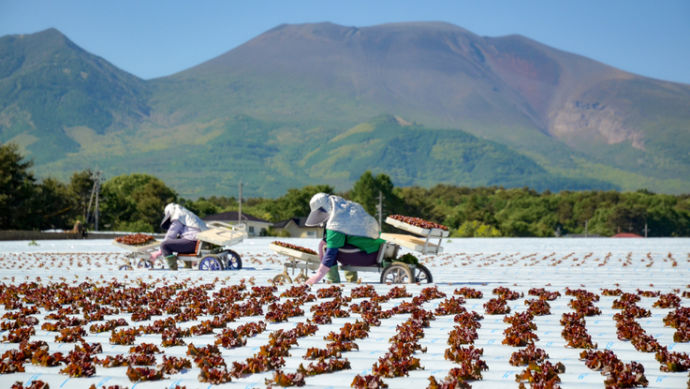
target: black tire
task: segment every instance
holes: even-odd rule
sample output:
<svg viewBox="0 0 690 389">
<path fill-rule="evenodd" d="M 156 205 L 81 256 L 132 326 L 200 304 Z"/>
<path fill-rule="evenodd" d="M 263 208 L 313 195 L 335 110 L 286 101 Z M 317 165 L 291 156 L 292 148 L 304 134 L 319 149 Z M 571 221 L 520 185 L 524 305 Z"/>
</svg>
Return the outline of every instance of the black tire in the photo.
<svg viewBox="0 0 690 389">
<path fill-rule="evenodd" d="M 238 270 L 242 269 L 242 261 L 240 255 L 236 252 L 232 250 L 226 250 L 218 254 L 218 258 L 221 258 L 225 270 Z"/>
<path fill-rule="evenodd" d="M 415 282 L 420 283 L 431 283 L 433 282 L 433 278 L 431 272 L 424 265 L 418 264 L 417 263 L 414 270 L 414 274 Z"/>
<path fill-rule="evenodd" d="M 219 259 L 214 255 L 208 255 L 203 257 L 199 263 L 198 269 L 204 271 L 223 270 L 223 265 Z"/>
</svg>

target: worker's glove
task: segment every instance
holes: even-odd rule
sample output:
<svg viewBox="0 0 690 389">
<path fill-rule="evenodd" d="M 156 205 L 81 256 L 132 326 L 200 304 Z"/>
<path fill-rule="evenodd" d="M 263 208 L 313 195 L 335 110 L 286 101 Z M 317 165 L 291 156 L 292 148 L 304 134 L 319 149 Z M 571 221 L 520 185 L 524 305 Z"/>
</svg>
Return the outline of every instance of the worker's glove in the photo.
<svg viewBox="0 0 690 389">
<path fill-rule="evenodd" d="M 330 268 L 324 265 L 325 264 L 320 264 L 319 268 L 318 269 L 315 274 L 306 281 L 306 284 L 310 286 L 320 281 L 326 274 L 329 270 Z"/>
</svg>

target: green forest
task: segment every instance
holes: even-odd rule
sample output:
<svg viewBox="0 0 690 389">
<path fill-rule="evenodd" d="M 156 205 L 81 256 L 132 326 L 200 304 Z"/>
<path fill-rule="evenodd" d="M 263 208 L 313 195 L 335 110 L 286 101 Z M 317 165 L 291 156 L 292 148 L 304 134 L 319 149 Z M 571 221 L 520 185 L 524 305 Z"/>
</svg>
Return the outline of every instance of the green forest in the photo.
<svg viewBox="0 0 690 389">
<path fill-rule="evenodd" d="M 473 187 L 438 185 L 429 188 L 417 187 L 395 187 L 389 175 L 366 171 L 349 191 L 337 194 L 362 204 L 371 215 L 378 216 L 377 205 L 382 196 L 382 217 L 392 214 L 414 216 L 446 225 L 454 237 L 514 237 L 593 236 L 611 236 L 619 232 L 629 232 L 652 237 L 669 237 L 690 236 L 690 194 L 677 195 L 659 194 L 643 190 L 632 192 L 604 191 L 586 191 L 538 192 L 529 188 Z M 0 145 L 0 230 L 24 230 L 69 229 L 78 221 L 93 229 L 95 202 L 92 197 L 93 188 L 98 188 L 99 230 L 143 232 L 158 232 L 164 206 L 170 202 L 178 202 L 203 217 L 214 213 L 239 210 L 239 203 L 236 197 L 201 197 L 197 199 L 184 199 L 157 177 L 147 174 L 134 173 L 105 178 L 90 170 L 74 172 L 68 183 L 51 178 L 37 180 L 32 171 L 32 162 L 25 159 L 14 143 Z M 278 198 L 242 198 L 242 212 L 273 222 L 308 215 L 310 197 L 317 192 L 335 193 L 330 185 L 316 185 L 291 189 Z"/>
</svg>

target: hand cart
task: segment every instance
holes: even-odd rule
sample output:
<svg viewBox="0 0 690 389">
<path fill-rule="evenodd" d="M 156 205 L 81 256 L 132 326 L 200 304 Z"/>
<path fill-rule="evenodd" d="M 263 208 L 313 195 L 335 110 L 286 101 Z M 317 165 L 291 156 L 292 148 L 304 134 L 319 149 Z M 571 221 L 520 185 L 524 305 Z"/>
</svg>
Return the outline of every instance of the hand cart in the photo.
<svg viewBox="0 0 690 389">
<path fill-rule="evenodd" d="M 155 240 L 139 245 L 130 245 L 118 242 L 117 240 L 113 240 L 113 244 L 130 251 L 125 257 L 125 262 L 119 266 L 119 270 L 131 270 L 134 268 L 151 268 L 152 266 L 150 259 L 151 253 L 157 249 L 161 242 L 154 239 Z"/>
<path fill-rule="evenodd" d="M 247 237 L 246 224 L 233 225 L 218 221 L 212 221 L 206 224 L 210 228 L 197 234 L 197 244 L 194 252 L 187 254 L 176 253 L 178 265 L 187 268 L 195 268 L 199 270 L 238 270 L 242 268 L 242 263 L 240 255 L 229 247 L 243 241 Z M 166 269 L 165 259 L 160 257 L 152 261 L 150 255 L 151 249 L 159 246 L 161 242 L 149 243 L 146 248 L 138 246 L 124 245 L 116 241 L 115 244 L 134 251 L 130 256 L 138 259 L 137 266 L 152 269 Z M 121 266 L 120 270 L 132 270 L 131 264 Z"/>
<path fill-rule="evenodd" d="M 369 266 L 361 266 L 339 265 L 341 270 L 363 272 L 377 272 L 381 274 L 380 283 L 432 283 L 433 279 L 431 272 L 423 265 L 419 263 L 408 263 L 400 261 L 398 255 L 401 246 L 417 252 L 424 255 L 429 254 L 437 254 L 443 251 L 441 245 L 443 238 L 448 236 L 448 231 L 439 228 L 425 229 L 388 217 L 385 222 L 397 228 L 416 234 L 417 236 L 402 234 L 381 234 L 381 238 L 386 241 L 379 250 L 376 264 Z M 274 283 L 289 282 L 303 282 L 308 279 L 307 272 L 317 270 L 320 264 L 318 254 L 310 254 L 276 244 L 272 244 L 268 247 L 277 253 L 287 256 L 288 260 L 284 264 L 284 271 L 273 278 Z M 294 271 L 300 271 L 293 281 Z M 431 241 L 438 238 L 437 244 Z"/>
</svg>

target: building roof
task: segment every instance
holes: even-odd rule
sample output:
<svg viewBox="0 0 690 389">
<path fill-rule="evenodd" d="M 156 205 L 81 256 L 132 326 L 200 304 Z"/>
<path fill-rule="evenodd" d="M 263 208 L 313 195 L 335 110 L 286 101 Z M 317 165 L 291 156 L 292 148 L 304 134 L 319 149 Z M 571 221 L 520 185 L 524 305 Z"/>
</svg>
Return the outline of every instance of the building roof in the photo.
<svg viewBox="0 0 690 389">
<path fill-rule="evenodd" d="M 296 218 L 292 218 L 274 223 L 273 226 L 275 228 L 285 228 L 291 221 L 296 224 L 299 228 L 317 228 L 319 227 L 307 226 L 305 224 L 307 217 L 294 217 Z"/>
<path fill-rule="evenodd" d="M 238 220 L 238 211 L 231 211 L 229 212 L 224 212 L 206 216 L 201 219 L 207 221 L 219 221 L 232 222 Z M 242 220 L 247 221 L 254 221 L 256 222 L 271 223 L 267 221 L 248 214 L 243 212 L 242 213 Z"/>
<path fill-rule="evenodd" d="M 637 234 L 631 233 L 618 233 L 613 236 L 615 238 L 642 238 L 642 236 Z"/>
</svg>

